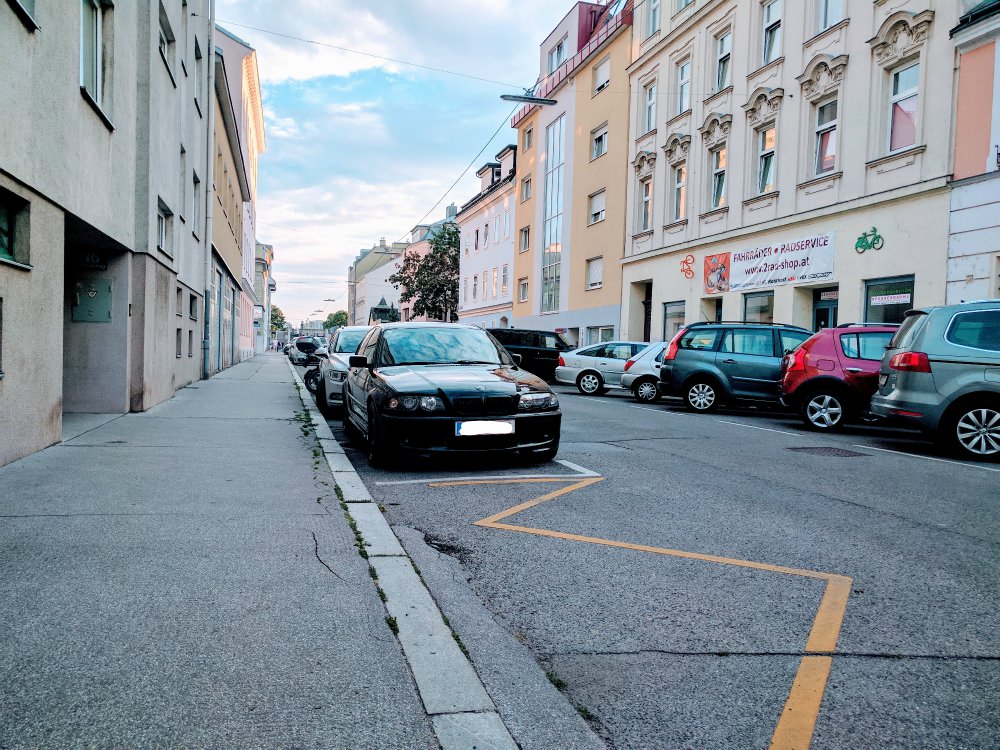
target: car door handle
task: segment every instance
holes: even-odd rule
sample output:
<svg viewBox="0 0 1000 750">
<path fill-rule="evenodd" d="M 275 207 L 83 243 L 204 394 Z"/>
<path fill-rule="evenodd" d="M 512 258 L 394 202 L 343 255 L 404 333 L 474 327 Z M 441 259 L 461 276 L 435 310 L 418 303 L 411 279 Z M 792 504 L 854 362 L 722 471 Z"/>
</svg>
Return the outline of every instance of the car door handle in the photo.
<svg viewBox="0 0 1000 750">
<path fill-rule="evenodd" d="M 734 359 L 727 359 L 722 361 L 724 362 L 722 363 L 729 364 L 737 364 L 737 361 Z"/>
<path fill-rule="evenodd" d="M 854 373 L 859 373 L 863 371 L 863 369 L 862 368 L 854 367 L 849 367 L 845 368 L 846 373 L 847 372 Z"/>
</svg>

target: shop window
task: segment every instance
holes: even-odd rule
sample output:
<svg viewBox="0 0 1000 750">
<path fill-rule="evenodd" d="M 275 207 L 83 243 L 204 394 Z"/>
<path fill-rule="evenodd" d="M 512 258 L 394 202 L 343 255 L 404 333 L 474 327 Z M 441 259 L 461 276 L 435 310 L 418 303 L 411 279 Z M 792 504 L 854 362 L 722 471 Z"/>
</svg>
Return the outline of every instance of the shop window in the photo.
<svg viewBox="0 0 1000 750">
<path fill-rule="evenodd" d="M 907 276 L 866 281 L 865 310 L 865 322 L 872 323 L 901 323 L 907 311 L 913 308 L 914 276 Z"/>
<path fill-rule="evenodd" d="M 773 322 L 773 315 L 774 297 L 773 292 L 761 292 L 757 293 L 749 293 L 744 295 L 744 314 L 743 319 L 748 322 L 754 322 L 769 323 Z"/>
<path fill-rule="evenodd" d="M 664 315 L 663 340 L 670 340 L 683 327 L 685 319 L 685 305 L 684 301 L 678 301 L 664 303 Z"/>
</svg>

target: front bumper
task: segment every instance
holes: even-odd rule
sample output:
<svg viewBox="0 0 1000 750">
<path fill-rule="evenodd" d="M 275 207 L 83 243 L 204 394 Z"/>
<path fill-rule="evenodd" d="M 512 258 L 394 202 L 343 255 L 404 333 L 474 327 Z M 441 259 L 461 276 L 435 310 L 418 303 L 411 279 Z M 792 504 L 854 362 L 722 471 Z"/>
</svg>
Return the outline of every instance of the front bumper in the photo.
<svg viewBox="0 0 1000 750">
<path fill-rule="evenodd" d="M 477 417 L 464 418 L 455 416 L 397 416 L 385 414 L 380 415 L 383 438 L 400 451 L 416 453 L 442 453 L 449 452 L 470 454 L 540 452 L 558 445 L 561 423 L 561 411 L 520 414 L 487 418 Z M 458 421 L 513 420 L 515 424 L 513 435 L 468 436 L 457 436 L 455 426 Z"/>
</svg>

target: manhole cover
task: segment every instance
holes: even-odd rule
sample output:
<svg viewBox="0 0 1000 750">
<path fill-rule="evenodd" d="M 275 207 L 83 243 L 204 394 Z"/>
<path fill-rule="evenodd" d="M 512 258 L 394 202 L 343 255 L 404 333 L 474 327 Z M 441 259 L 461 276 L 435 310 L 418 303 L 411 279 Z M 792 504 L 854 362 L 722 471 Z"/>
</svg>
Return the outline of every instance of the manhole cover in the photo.
<svg viewBox="0 0 1000 750">
<path fill-rule="evenodd" d="M 846 449 L 827 447 L 799 447 L 797 448 L 789 448 L 790 451 L 814 455 L 838 457 L 865 457 L 870 455 Z"/>
</svg>

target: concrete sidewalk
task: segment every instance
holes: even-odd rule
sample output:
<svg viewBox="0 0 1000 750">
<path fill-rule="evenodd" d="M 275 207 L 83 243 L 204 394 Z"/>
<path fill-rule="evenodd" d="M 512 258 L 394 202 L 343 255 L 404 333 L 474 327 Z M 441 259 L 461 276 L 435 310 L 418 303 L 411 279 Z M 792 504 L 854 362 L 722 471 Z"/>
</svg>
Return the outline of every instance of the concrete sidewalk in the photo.
<svg viewBox="0 0 1000 750">
<path fill-rule="evenodd" d="M 203 747 L 432 748 L 440 746 L 403 653 L 334 492 L 333 479 L 282 355 L 263 355 L 180 391 L 173 399 L 145 413 L 125 415 L 0 470 L 0 607 L 5 621 L 0 646 L 0 747 Z"/>
</svg>

